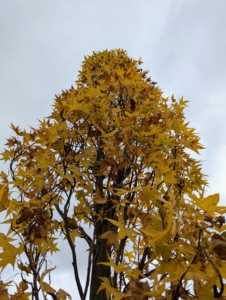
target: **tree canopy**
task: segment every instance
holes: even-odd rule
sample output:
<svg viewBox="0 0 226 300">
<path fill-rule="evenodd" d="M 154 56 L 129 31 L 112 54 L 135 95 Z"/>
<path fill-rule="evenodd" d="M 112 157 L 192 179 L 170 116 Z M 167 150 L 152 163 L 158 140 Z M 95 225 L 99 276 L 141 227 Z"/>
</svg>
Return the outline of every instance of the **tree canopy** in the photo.
<svg viewBox="0 0 226 300">
<path fill-rule="evenodd" d="M 226 276 L 226 240 L 224 236 L 226 207 L 218 206 L 219 194 L 206 196 L 207 180 L 201 169 L 201 162 L 191 157 L 192 151 L 197 152 L 203 148 L 195 131 L 186 120 L 184 110 L 188 101 L 183 99 L 165 98 L 162 91 L 141 67 L 142 61 L 131 59 L 124 50 L 118 49 L 111 51 L 94 52 L 91 56 L 85 57 L 75 86 L 56 96 L 51 115 L 39 122 L 39 127 L 23 130 L 11 123 L 14 135 L 8 139 L 1 159 L 9 162 L 9 174 L 1 171 L 0 200 L 0 212 L 6 211 L 4 224 L 10 225 L 7 233 L 0 233 L 0 266 L 2 273 L 8 264 L 17 269 L 22 277 L 13 294 L 7 290 L 12 282 L 0 282 L 0 299 L 70 299 L 68 292 L 51 285 L 50 278 L 54 276 L 54 268 L 50 268 L 47 262 L 58 249 L 58 240 L 64 237 L 71 251 L 71 258 L 74 277 L 70 279 L 70 284 L 76 284 L 80 299 L 100 300 L 193 299 L 224 299 L 224 280 Z M 85 240 L 88 246 L 86 283 L 82 285 L 77 262 L 79 238 Z"/>
</svg>

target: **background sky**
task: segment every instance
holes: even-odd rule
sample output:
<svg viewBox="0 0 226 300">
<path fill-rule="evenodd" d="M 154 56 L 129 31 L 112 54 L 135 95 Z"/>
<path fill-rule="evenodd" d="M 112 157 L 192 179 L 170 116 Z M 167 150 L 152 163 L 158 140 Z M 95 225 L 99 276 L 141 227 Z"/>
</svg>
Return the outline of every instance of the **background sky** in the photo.
<svg viewBox="0 0 226 300">
<path fill-rule="evenodd" d="M 135 59 L 141 58 L 144 62 L 143 69 L 149 70 L 153 81 L 157 81 L 165 96 L 174 95 L 177 99 L 182 96 L 191 102 L 186 110 L 186 115 L 191 127 L 195 127 L 201 138 L 201 142 L 206 148 L 199 157 L 203 162 L 203 173 L 207 173 L 210 187 L 207 193 L 221 193 L 221 205 L 226 205 L 226 157 L 226 42 L 226 0 L 220 0 L 138 0 L 60 0 L 23 0 L 6 1 L 0 0 L 0 144 L 0 152 L 4 147 L 5 141 L 12 133 L 8 125 L 12 123 L 28 129 L 28 125 L 37 126 L 38 120 L 50 115 L 54 96 L 74 84 L 79 69 L 85 55 L 91 55 L 93 51 L 101 51 L 105 49 L 123 48 L 128 51 L 128 55 Z M 63 252 L 54 259 L 51 267 L 58 265 L 55 277 L 52 282 L 55 288 L 63 287 L 76 299 L 76 288 L 73 282 L 70 254 L 63 245 Z M 81 257 L 78 262 L 82 266 L 81 279 L 85 273 L 86 267 L 83 252 L 87 247 L 84 243 L 80 249 Z M 3 278 L 9 278 L 13 270 L 8 269 Z M 7 166 L 1 162 L 0 169 L 7 170 Z"/>
</svg>

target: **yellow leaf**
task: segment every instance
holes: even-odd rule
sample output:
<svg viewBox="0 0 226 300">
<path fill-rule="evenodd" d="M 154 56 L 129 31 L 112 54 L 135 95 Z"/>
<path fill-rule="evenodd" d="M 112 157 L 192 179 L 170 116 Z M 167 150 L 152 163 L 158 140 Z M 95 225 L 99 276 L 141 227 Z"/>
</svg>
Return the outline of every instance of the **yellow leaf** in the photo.
<svg viewBox="0 0 226 300">
<path fill-rule="evenodd" d="M 110 246 L 114 244 L 117 250 L 118 248 L 119 243 L 118 238 L 118 233 L 115 232 L 111 230 L 107 231 L 103 234 L 98 237 L 102 239 L 107 239 L 107 246 L 108 244 Z"/>
<path fill-rule="evenodd" d="M 30 292 L 25 292 L 27 293 L 23 293 L 23 294 L 20 298 L 20 300 L 30 300 L 30 296 L 33 294 Z"/>
<path fill-rule="evenodd" d="M 8 194 L 7 191 L 3 185 L 0 185 L 0 212 L 1 212 L 7 209 L 7 208 L 9 204 Z"/>
<path fill-rule="evenodd" d="M 98 263 L 100 264 L 112 267 L 116 273 L 117 272 L 119 275 L 120 273 L 125 271 L 125 268 L 127 264 L 125 263 L 121 263 L 116 265 L 115 261 L 107 254 L 109 261 L 110 262 L 102 262 Z"/>
<path fill-rule="evenodd" d="M 117 113 L 121 111 L 121 108 L 119 107 L 117 108 L 112 108 L 112 112 L 115 113 Z"/>
<path fill-rule="evenodd" d="M 204 198 L 203 203 L 203 208 L 205 211 L 209 211 L 207 210 L 211 207 L 209 206 L 216 206 L 218 204 L 219 200 L 219 194 L 213 194 L 215 195 L 206 196 L 208 197 Z"/>
<path fill-rule="evenodd" d="M 43 281 L 41 285 L 42 291 L 45 292 L 50 293 L 54 293 L 57 291 L 50 286 L 50 285 Z"/>
<path fill-rule="evenodd" d="M 74 178 L 74 176 L 69 174 L 68 174 L 64 175 L 62 175 L 62 178 L 64 178 L 68 180 L 68 182 L 69 180 L 72 185 L 75 183 Z"/>
<path fill-rule="evenodd" d="M 135 187 L 129 191 L 131 193 L 136 192 L 141 190 L 143 188 L 141 186 L 137 186 Z"/>
<path fill-rule="evenodd" d="M 175 144 L 176 137 L 169 138 L 165 138 L 163 135 L 159 135 L 159 141 L 161 145 L 167 145 L 174 146 Z"/>
<path fill-rule="evenodd" d="M 100 278 L 102 281 L 101 285 L 98 290 L 97 295 L 101 290 L 106 289 L 107 297 L 107 299 L 111 298 L 109 297 L 110 295 L 114 296 L 114 300 L 120 300 L 127 296 L 131 296 L 131 292 L 123 293 L 117 289 L 112 287 L 112 286 L 109 279 L 104 277 L 100 277 Z"/>
<path fill-rule="evenodd" d="M 131 228 L 125 228 L 124 224 L 121 223 L 115 220 L 110 219 L 106 218 L 104 218 L 116 226 L 120 229 L 118 234 L 118 238 L 121 239 L 125 238 L 127 235 L 134 243 L 135 241 L 136 231 Z"/>
<path fill-rule="evenodd" d="M 176 171 L 169 171 L 165 173 L 164 176 L 164 181 L 166 184 L 170 184 L 177 183 L 177 179 L 175 178 L 176 174 Z"/>
<path fill-rule="evenodd" d="M 81 237 L 81 234 L 78 233 L 77 229 L 73 229 L 75 230 L 71 230 L 70 233 L 70 237 L 72 241 L 73 245 L 75 242 L 75 238 L 77 237 Z"/>
<path fill-rule="evenodd" d="M 6 235 L 2 233 L 0 233 L 0 247 L 3 247 L 1 248 L 6 249 L 8 246 L 9 242 L 11 242 L 15 240 L 16 239 L 11 238 Z"/>
<path fill-rule="evenodd" d="M 56 300 L 66 300 L 67 298 L 67 296 L 70 300 L 73 298 L 69 295 L 71 294 L 69 294 L 65 291 L 63 289 L 59 289 L 57 293 L 56 294 Z"/>
<path fill-rule="evenodd" d="M 143 137 L 144 136 L 149 136 L 153 135 L 157 133 L 157 129 L 158 128 L 154 127 L 148 132 L 143 132 L 141 133 Z"/>
<path fill-rule="evenodd" d="M 9 243 L 7 244 L 6 244 L 3 250 L 5 251 L 1 253 L 0 254 L 0 267 L 2 270 L 9 264 L 11 264 L 13 268 L 14 267 L 17 255 L 20 255 L 22 253 L 23 249 L 23 244 L 19 244 L 21 245 L 17 248 L 13 245 Z"/>
<path fill-rule="evenodd" d="M 44 255 L 48 249 L 48 245 L 49 246 L 45 239 L 41 238 L 35 238 L 33 241 L 34 244 L 38 246 L 37 252 L 40 253 L 42 254 L 40 255 Z"/>
<path fill-rule="evenodd" d="M 219 194 L 215 194 L 208 196 L 207 197 L 203 199 L 204 198 L 199 198 L 194 195 L 194 194 L 190 196 L 195 202 L 196 205 L 200 207 L 200 208 L 206 212 L 212 217 L 214 217 L 215 214 L 213 213 L 218 212 L 218 213 L 226 211 L 225 210 L 225 207 L 217 207 L 217 205 L 219 201 Z"/>
<path fill-rule="evenodd" d="M 44 292 L 56 293 L 54 292 L 56 292 L 55 289 L 53 289 L 50 285 L 43 281 L 44 277 L 49 273 L 57 267 L 53 267 L 55 268 L 46 269 L 42 274 L 40 278 L 40 284 L 42 291 L 44 299 L 46 299 L 45 294 L 44 296 Z"/>
<path fill-rule="evenodd" d="M 5 151 L 1 153 L 0 154 L 2 157 L 1 156 L 0 160 L 4 160 L 5 162 L 8 161 L 12 156 L 13 158 L 14 153 L 14 150 L 13 149 L 9 150 L 4 149 L 6 150 Z"/>
<path fill-rule="evenodd" d="M 76 175 L 81 176 L 85 176 L 86 174 L 87 173 L 82 173 L 80 168 L 75 166 L 70 166 L 69 170 L 76 174 Z M 61 171 L 60 168 L 59 170 Z"/>
<path fill-rule="evenodd" d="M 151 243 L 154 243 L 159 240 L 164 236 L 171 230 L 173 222 L 173 215 L 174 201 L 171 202 L 173 203 L 167 203 L 169 207 L 169 208 L 167 212 L 167 225 L 166 229 L 162 230 L 157 230 L 150 228 L 149 228 L 146 230 L 141 228 L 140 231 L 149 237 L 151 237 L 150 238 Z"/>
<path fill-rule="evenodd" d="M 1 185 L 0 188 L 0 201 L 2 201 L 2 199 L 5 189 L 5 187 Z"/>
<path fill-rule="evenodd" d="M 108 138 L 114 136 L 118 131 L 118 129 L 116 129 L 108 133 L 104 134 L 103 135 L 104 138 Z"/>
</svg>

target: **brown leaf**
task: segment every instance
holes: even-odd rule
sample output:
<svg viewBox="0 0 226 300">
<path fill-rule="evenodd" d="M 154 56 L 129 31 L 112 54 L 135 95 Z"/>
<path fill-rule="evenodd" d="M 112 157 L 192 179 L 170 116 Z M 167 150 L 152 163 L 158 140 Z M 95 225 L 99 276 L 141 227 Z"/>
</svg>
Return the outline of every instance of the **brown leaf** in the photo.
<svg viewBox="0 0 226 300">
<path fill-rule="evenodd" d="M 93 201 L 98 204 L 105 204 L 107 202 L 108 196 L 103 197 L 99 194 L 95 193 L 94 195 L 93 193 Z"/>
<path fill-rule="evenodd" d="M 220 235 L 215 233 L 211 238 L 209 245 L 209 252 L 212 253 L 213 253 L 223 260 L 226 260 L 226 239 Z"/>
<path fill-rule="evenodd" d="M 70 217 L 68 217 L 67 220 L 68 225 L 69 229 L 73 229 L 71 230 L 76 229 L 78 228 L 78 225 L 75 219 Z"/>
<path fill-rule="evenodd" d="M 144 295 L 142 295 L 146 292 L 150 291 L 150 289 L 149 285 L 147 281 L 143 282 L 136 280 L 134 280 L 132 279 L 129 284 L 129 289 L 131 292 L 133 296 L 134 300 L 148 300 L 148 296 Z"/>
<path fill-rule="evenodd" d="M 19 217 L 16 222 L 17 224 L 21 224 L 21 223 L 30 219 L 33 215 L 29 208 L 25 207 L 23 207 L 20 211 L 19 213 Z"/>
</svg>

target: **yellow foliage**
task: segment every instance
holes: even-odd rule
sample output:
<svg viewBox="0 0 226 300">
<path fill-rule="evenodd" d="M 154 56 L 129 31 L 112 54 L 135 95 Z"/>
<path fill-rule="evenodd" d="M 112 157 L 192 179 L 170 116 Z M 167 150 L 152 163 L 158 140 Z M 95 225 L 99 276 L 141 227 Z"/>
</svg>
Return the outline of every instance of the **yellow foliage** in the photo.
<svg viewBox="0 0 226 300">
<path fill-rule="evenodd" d="M 7 235 L 0 233 L 0 267 L 2 271 L 8 265 L 16 268 L 24 278 L 34 279 L 30 285 L 33 293 L 41 289 L 45 300 L 49 295 L 58 299 L 71 299 L 70 295 L 62 289 L 57 290 L 42 279 L 54 269 L 48 269 L 45 263 L 51 255 L 58 251 L 58 239 L 64 236 L 72 253 L 72 265 L 80 298 L 85 299 L 89 286 L 91 293 L 91 299 L 95 300 L 97 292 L 107 300 L 112 295 L 115 300 L 162 299 L 211 299 L 222 296 L 222 282 L 226 277 L 225 266 L 224 241 L 218 237 L 226 230 L 224 215 L 226 208 L 218 205 L 219 194 L 206 196 L 204 192 L 207 184 L 206 178 L 201 169 L 201 163 L 190 155 L 191 150 L 198 153 L 203 148 L 194 129 L 190 128 L 184 113 L 188 100 L 163 97 L 163 92 L 140 67 L 142 61 L 129 58 L 125 50 L 117 49 L 112 51 L 95 52 L 90 56 L 85 57 L 75 86 L 56 95 L 51 116 L 39 121 L 38 128 L 31 128 L 27 131 L 10 124 L 15 136 L 7 139 L 6 148 L 2 153 L 1 159 L 8 162 L 10 166 L 10 177 L 2 171 L 0 175 L 0 212 L 6 211 L 6 220 L 2 223 L 10 225 Z M 93 272 L 93 276 L 88 273 L 86 286 L 82 286 L 77 263 L 77 244 L 83 238 L 88 244 L 88 272 Z M 15 295 L 9 295 L 6 285 L 0 284 L 0 299 L 28 299 L 29 294 L 24 292 L 27 284 L 24 280 L 19 286 Z M 90 237 L 83 224 L 88 224 L 94 234 Z M 217 245 L 212 235 L 214 231 L 220 241 Z"/>
</svg>

